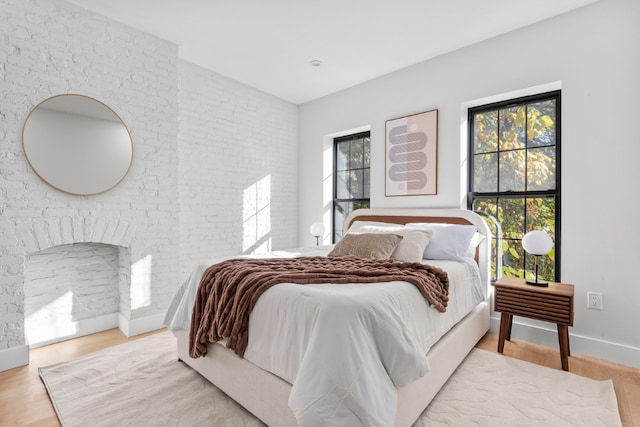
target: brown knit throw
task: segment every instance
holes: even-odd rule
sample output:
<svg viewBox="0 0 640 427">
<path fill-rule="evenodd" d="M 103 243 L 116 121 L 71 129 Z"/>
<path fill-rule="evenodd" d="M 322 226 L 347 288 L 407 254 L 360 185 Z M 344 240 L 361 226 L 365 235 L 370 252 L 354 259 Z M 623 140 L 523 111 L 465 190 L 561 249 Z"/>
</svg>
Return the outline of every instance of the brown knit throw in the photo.
<svg viewBox="0 0 640 427">
<path fill-rule="evenodd" d="M 371 283 L 395 281 L 404 281 L 414 284 L 428 302 L 442 313 L 447 309 L 449 284 L 447 272 L 433 266 L 417 263 L 400 262 L 390 259 L 369 259 L 353 257 L 299 257 L 294 258 L 260 259 L 232 259 L 210 266 L 203 274 L 196 297 L 191 323 L 190 338 L 190 357 L 195 358 L 204 356 L 207 351 L 207 343 L 227 339 L 226 346 L 233 349 L 239 356 L 243 356 L 248 343 L 248 331 L 249 317 L 259 297 L 269 288 L 280 283 L 310 284 L 317 283 Z"/>
</svg>

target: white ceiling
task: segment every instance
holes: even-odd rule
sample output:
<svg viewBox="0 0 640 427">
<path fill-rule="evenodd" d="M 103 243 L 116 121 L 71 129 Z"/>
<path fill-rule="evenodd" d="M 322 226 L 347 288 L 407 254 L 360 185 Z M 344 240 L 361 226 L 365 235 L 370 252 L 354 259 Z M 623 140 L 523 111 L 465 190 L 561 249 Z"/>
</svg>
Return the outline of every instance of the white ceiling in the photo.
<svg viewBox="0 0 640 427">
<path fill-rule="evenodd" d="M 142 0 L 70 0 L 71 2 L 177 44 L 181 58 L 258 89 L 297 104 L 303 103 L 454 50 L 589 4 L 598 0 L 438 0 Z M 312 67 L 309 61 L 318 59 L 324 63 L 319 67 Z"/>
</svg>

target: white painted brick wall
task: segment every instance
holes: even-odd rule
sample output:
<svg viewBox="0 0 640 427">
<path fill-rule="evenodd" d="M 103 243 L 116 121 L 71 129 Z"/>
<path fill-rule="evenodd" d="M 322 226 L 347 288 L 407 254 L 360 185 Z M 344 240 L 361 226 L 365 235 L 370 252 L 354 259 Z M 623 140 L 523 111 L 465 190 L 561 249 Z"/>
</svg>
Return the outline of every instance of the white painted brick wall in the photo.
<svg viewBox="0 0 640 427">
<path fill-rule="evenodd" d="M 24 260 L 27 255 L 55 244 L 91 241 L 106 243 L 129 242 L 119 256 L 131 264 L 150 256 L 150 300 L 147 306 L 131 310 L 129 285 L 135 287 L 123 271 L 119 271 L 121 313 L 127 319 L 137 319 L 164 312 L 178 283 L 178 178 L 177 111 L 178 54 L 177 46 L 60 0 L 0 0 L 0 200 L 0 351 L 24 344 Z M 41 181 L 29 167 L 22 151 L 22 126 L 30 110 L 42 100 L 61 93 L 80 93 L 99 99 L 114 109 L 128 126 L 134 142 L 134 160 L 128 176 L 115 189 L 97 196 L 74 196 L 57 191 Z"/>
<path fill-rule="evenodd" d="M 77 243 L 65 245 L 60 245 L 37 252 L 27 257 L 24 270 L 25 286 L 24 297 L 25 329 L 30 345 L 46 340 L 47 342 L 60 341 L 69 335 L 69 330 L 75 330 L 75 325 L 87 319 L 93 319 L 119 312 L 119 252 L 117 246 L 95 243 Z"/>
<path fill-rule="evenodd" d="M 118 282 L 119 266 L 119 255 L 117 246 L 94 243 L 75 243 L 77 244 L 60 245 L 29 255 L 26 261 L 24 271 L 25 282 L 30 284 L 25 289 L 25 317 L 31 315 L 62 294 L 69 292 L 73 294 L 73 310 L 71 314 L 74 321 L 118 312 L 119 306 Z"/>
<path fill-rule="evenodd" d="M 180 231 L 181 277 L 186 278 L 191 269 L 201 263 L 210 263 L 214 258 L 261 250 L 294 247 L 297 242 L 297 133 L 298 113 L 297 106 L 249 87 L 193 64 L 181 61 L 179 65 L 179 111 Z"/>
<path fill-rule="evenodd" d="M 297 243 L 297 139 L 298 107 L 194 65 L 179 61 L 177 46 L 60 0 L 0 0 L 0 205 L 0 351 L 25 344 L 24 257 L 51 246 L 86 241 L 118 245 L 119 312 L 125 319 L 139 319 L 163 313 L 176 289 L 194 265 L 218 257 L 259 250 L 291 247 Z M 133 136 L 134 158 L 131 171 L 118 187 L 102 195 L 83 197 L 61 193 L 41 181 L 29 167 L 22 151 L 21 128 L 30 110 L 44 98 L 62 93 L 79 93 L 94 97 L 111 106 L 123 119 Z M 149 305 L 132 309 L 132 297 L 145 280 L 138 280 L 128 266 L 145 265 L 135 271 L 150 271 Z M 257 243 L 246 238 L 263 238 Z"/>
</svg>

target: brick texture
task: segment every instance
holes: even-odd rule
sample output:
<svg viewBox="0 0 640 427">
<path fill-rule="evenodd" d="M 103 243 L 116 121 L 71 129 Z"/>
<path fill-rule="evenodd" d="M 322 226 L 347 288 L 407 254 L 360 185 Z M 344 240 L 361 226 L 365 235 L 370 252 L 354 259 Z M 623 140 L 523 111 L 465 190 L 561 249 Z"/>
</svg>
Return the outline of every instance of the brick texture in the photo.
<svg viewBox="0 0 640 427">
<path fill-rule="evenodd" d="M 181 276 L 185 277 L 197 264 L 206 263 L 224 256 L 294 247 L 297 242 L 297 179 L 297 106 L 248 87 L 203 68 L 183 61 L 179 67 L 179 106 L 180 234 Z"/>
<path fill-rule="evenodd" d="M 121 313 L 127 319 L 142 318 L 165 310 L 178 282 L 178 194 L 177 109 L 178 51 L 177 46 L 65 2 L 56 0 L 0 0 L 2 23 L 0 27 L 0 177 L 0 350 L 24 344 L 25 313 L 36 309 L 31 303 L 26 307 L 24 265 L 33 254 L 57 245 L 84 242 L 124 245 L 126 249 L 116 258 L 125 260 L 126 272 L 118 270 Z M 30 110 L 45 98 L 63 93 L 79 93 L 99 99 L 117 112 L 129 128 L 134 143 L 134 160 L 129 174 L 116 188 L 97 196 L 74 196 L 56 190 L 40 180 L 29 166 L 22 151 L 22 126 Z M 151 262 L 149 271 L 150 297 L 147 306 L 131 309 L 130 295 L 141 285 L 129 272 L 131 264 L 150 256 Z M 80 280 L 89 281 L 101 272 L 97 268 Z M 87 306 L 84 315 L 91 317 L 99 315 Z M 81 255 L 71 252 L 77 261 Z M 110 311 L 115 301 L 109 301 Z"/>
<path fill-rule="evenodd" d="M 24 291 L 25 295 L 24 311 L 25 315 L 25 328 L 30 346 L 45 341 L 49 342 L 60 340 L 75 332 L 75 325 L 87 319 L 94 319 L 106 315 L 119 313 L 119 293 L 118 289 L 119 261 L 118 246 L 96 243 L 76 243 L 65 245 L 59 245 L 33 254 L 27 257 L 24 274 L 26 286 Z"/>
<path fill-rule="evenodd" d="M 56 283 L 43 281 L 31 288 L 30 277 L 46 276 L 81 263 L 89 257 L 106 263 L 72 274 L 77 293 L 73 308 L 83 318 L 97 318 L 115 310 L 126 319 L 135 320 L 164 313 L 176 289 L 196 263 L 208 263 L 218 257 L 292 247 L 297 243 L 297 171 L 298 107 L 197 66 L 179 60 L 177 46 L 61 0 L 0 0 L 0 266 L 0 351 L 25 344 L 25 314 L 34 312 L 55 294 L 48 293 Z M 22 125 L 32 108 L 47 97 L 64 93 L 77 93 L 97 98 L 114 109 L 128 126 L 134 145 L 134 161 L 127 177 L 115 188 L 97 196 L 73 196 L 54 189 L 39 179 L 27 163 L 22 150 Z M 92 289 L 89 282 L 107 275 L 110 281 Z M 89 295 L 97 292 L 105 310 L 96 308 Z M 61 290 L 57 298 L 66 298 L 67 291 Z"/>
</svg>

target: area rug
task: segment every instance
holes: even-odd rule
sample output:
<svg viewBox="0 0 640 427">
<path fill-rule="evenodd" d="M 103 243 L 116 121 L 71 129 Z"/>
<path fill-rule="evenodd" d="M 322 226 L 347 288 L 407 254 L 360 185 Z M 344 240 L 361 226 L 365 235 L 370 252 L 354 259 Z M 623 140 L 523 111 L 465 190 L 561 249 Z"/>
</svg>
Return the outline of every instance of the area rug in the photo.
<svg viewBox="0 0 640 427">
<path fill-rule="evenodd" d="M 39 372 L 63 427 L 88 426 L 235 426 L 264 426 L 261 422 L 190 368 L 177 360 L 175 337 L 167 331 L 123 344 L 68 362 L 42 368 Z M 522 426 L 621 426 L 612 381 L 595 381 L 566 372 L 547 368 L 474 348 L 414 425 L 418 427 L 435 426 L 493 426 L 497 425 Z"/>
</svg>

